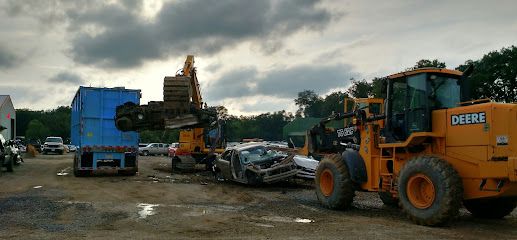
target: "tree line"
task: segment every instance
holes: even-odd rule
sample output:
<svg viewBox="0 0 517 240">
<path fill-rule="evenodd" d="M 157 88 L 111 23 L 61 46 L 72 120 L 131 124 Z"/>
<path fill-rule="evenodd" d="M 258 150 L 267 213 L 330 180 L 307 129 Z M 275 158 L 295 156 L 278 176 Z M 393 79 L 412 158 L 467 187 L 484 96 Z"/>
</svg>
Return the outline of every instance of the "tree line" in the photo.
<svg viewBox="0 0 517 240">
<path fill-rule="evenodd" d="M 228 141 L 239 141 L 244 138 L 260 138 L 268 140 L 282 140 L 282 130 L 285 125 L 297 117 L 328 117 L 332 112 L 339 113 L 344 112 L 344 98 L 384 97 L 383 81 L 385 77 L 376 77 L 368 81 L 367 79 L 357 80 L 352 79 L 351 84 L 345 92 L 334 92 L 322 97 L 312 90 L 306 90 L 299 92 L 294 102 L 298 108 L 294 115 L 284 110 L 276 112 L 270 112 L 252 116 L 237 116 L 229 115 L 227 109 L 222 106 L 215 107 L 224 123 L 225 136 Z M 513 46 L 487 53 L 480 59 L 467 61 L 454 69 L 465 71 L 469 65 L 474 65 L 474 71 L 470 77 L 472 99 L 490 98 L 499 102 L 517 102 L 517 47 Z M 66 139 L 70 139 L 70 120 L 71 108 L 62 106 L 48 111 L 35 111 L 27 109 L 17 109 L 17 131 L 18 135 L 24 134 L 28 138 L 42 139 L 49 135 L 62 137 Z M 141 142 L 177 142 L 179 137 L 179 130 L 168 130 L 164 131 L 141 131 Z M 436 59 L 431 60 L 423 59 L 405 70 L 410 70 L 425 67 L 447 68 L 446 64 Z"/>
</svg>

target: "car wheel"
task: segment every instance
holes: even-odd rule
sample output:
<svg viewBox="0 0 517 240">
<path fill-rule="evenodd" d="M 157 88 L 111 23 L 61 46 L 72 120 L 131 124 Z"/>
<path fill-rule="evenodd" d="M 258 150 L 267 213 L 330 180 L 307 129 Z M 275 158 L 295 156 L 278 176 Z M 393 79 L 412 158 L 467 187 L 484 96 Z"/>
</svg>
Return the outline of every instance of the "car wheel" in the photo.
<svg viewBox="0 0 517 240">
<path fill-rule="evenodd" d="M 143 155 L 145 156 L 149 156 L 149 151 L 143 151 Z"/>
<path fill-rule="evenodd" d="M 249 185 L 256 186 L 260 185 L 262 183 L 262 179 L 255 173 L 250 171 L 246 171 L 246 176 L 247 182 Z"/>
</svg>

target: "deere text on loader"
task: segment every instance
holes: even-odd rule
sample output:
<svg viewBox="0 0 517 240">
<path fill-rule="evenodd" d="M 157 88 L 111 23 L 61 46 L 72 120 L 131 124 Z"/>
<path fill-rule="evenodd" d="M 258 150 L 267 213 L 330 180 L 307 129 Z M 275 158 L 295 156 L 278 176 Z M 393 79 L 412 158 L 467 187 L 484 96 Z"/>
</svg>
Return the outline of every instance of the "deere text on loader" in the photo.
<svg viewBox="0 0 517 240">
<path fill-rule="evenodd" d="M 435 68 L 424 68 L 392 75 L 386 78 L 386 99 L 358 99 L 361 106 L 351 112 L 334 115 L 324 120 L 308 132 L 304 154 L 323 156 L 316 173 L 316 193 L 321 204 L 332 209 L 345 209 L 350 207 L 356 191 L 378 192 L 384 204 L 399 205 L 411 220 L 418 224 L 432 226 L 445 224 L 457 216 L 462 205 L 476 217 L 489 218 L 501 218 L 511 213 L 516 206 L 517 188 L 517 104 L 497 103 L 486 100 L 470 100 L 467 76 L 472 68 L 464 72 Z M 351 123 L 342 129 L 332 129 L 325 127 L 326 122 L 351 118 Z"/>
</svg>

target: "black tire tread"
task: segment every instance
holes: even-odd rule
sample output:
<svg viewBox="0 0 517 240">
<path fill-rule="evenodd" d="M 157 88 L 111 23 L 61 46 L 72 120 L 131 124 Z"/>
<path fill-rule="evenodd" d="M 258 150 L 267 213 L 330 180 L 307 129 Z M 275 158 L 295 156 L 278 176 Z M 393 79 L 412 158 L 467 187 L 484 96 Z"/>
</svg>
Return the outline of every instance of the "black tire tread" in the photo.
<svg viewBox="0 0 517 240">
<path fill-rule="evenodd" d="M 463 184 L 459 175 L 449 163 L 436 156 L 430 155 L 423 155 L 414 158 L 405 164 L 400 171 L 399 183 L 399 194 L 401 188 L 406 187 L 400 184 L 400 180 L 405 171 L 407 171 L 413 168 L 420 169 L 428 168 L 439 173 L 439 175 L 443 177 L 443 181 L 444 185 L 439 187 L 444 187 L 444 197 L 438 211 L 431 218 L 423 219 L 415 216 L 411 203 L 408 201 L 402 201 L 403 196 L 399 196 L 400 200 L 399 205 L 411 220 L 419 225 L 434 226 L 442 225 L 457 217 L 462 204 L 463 194 Z"/>
<path fill-rule="evenodd" d="M 517 206 L 517 199 L 513 198 L 495 198 L 493 199 L 480 199 L 464 200 L 464 205 L 467 210 L 472 213 L 473 216 L 480 218 L 495 219 L 499 219 L 503 218 L 512 212 Z"/>
<path fill-rule="evenodd" d="M 355 188 L 349 174 L 348 169 L 342 158 L 342 156 L 338 154 L 335 154 L 324 157 L 317 168 L 315 180 L 316 190 L 316 194 L 318 199 L 322 205 L 330 209 L 337 209 L 342 210 L 350 208 L 352 204 L 353 200 L 355 196 Z M 321 193 L 319 185 L 319 179 L 321 174 L 325 168 L 319 166 L 324 166 L 328 164 L 333 165 L 338 172 L 339 176 L 334 173 L 334 178 L 340 177 L 340 184 L 334 184 L 334 191 L 332 195 L 328 197 L 325 196 Z"/>
</svg>

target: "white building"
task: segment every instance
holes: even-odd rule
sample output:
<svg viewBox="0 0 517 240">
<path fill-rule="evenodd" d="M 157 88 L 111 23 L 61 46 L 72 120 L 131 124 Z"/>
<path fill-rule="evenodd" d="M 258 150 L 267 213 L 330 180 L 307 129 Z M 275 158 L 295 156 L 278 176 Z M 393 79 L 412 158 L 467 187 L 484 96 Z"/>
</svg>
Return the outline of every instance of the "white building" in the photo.
<svg viewBox="0 0 517 240">
<path fill-rule="evenodd" d="M 0 126 L 2 126 L 6 128 L 6 129 L 0 132 L 6 140 L 15 139 L 16 135 L 16 113 L 11 99 L 9 95 L 0 95 Z"/>
</svg>

